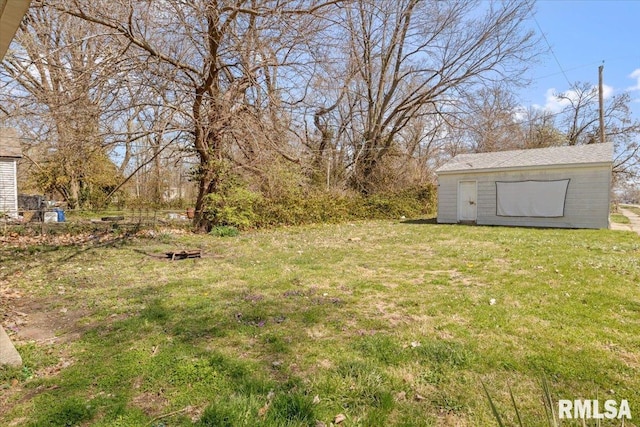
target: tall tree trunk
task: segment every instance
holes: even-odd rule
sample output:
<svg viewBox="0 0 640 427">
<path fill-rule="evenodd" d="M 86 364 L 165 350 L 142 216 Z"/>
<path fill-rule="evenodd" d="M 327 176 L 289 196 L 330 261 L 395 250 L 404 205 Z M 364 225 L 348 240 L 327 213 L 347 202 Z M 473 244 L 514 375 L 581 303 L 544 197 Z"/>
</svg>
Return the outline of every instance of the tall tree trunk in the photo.
<svg viewBox="0 0 640 427">
<path fill-rule="evenodd" d="M 213 178 L 214 174 L 209 170 L 201 171 L 198 184 L 198 193 L 195 208 L 195 214 L 193 224 L 195 231 L 208 232 L 211 228 L 211 223 L 206 214 L 206 196 L 212 193 L 211 189 L 215 187 L 215 183 Z"/>
</svg>

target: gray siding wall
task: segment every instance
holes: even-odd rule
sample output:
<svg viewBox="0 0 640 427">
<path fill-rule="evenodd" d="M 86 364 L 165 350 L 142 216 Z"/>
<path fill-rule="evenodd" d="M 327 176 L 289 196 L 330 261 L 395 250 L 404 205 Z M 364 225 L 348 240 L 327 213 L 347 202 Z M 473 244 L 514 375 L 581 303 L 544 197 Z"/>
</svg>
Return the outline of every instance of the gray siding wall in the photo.
<svg viewBox="0 0 640 427">
<path fill-rule="evenodd" d="M 457 223 L 457 200 L 458 182 L 464 179 L 462 175 L 452 175 L 448 174 L 438 176 L 438 186 L 437 190 L 438 194 L 438 200 L 437 198 L 438 208 L 437 219 L 438 223 Z"/>
<path fill-rule="evenodd" d="M 16 176 L 16 159 L 0 158 L 0 216 L 3 214 L 8 214 L 11 216 L 17 216 L 17 199 Z"/>
<path fill-rule="evenodd" d="M 477 181 L 477 207 L 478 211 L 477 224 L 482 225 L 498 225 L 571 228 L 608 228 L 611 168 L 602 166 L 596 167 L 579 167 L 516 171 L 510 171 L 475 173 L 443 174 L 438 177 L 438 223 L 457 223 L 457 194 L 458 182 L 465 180 Z M 546 180 L 567 179 L 571 179 L 567 191 L 565 206 L 565 216 L 558 218 L 502 217 L 496 216 L 496 188 L 495 181 Z"/>
</svg>

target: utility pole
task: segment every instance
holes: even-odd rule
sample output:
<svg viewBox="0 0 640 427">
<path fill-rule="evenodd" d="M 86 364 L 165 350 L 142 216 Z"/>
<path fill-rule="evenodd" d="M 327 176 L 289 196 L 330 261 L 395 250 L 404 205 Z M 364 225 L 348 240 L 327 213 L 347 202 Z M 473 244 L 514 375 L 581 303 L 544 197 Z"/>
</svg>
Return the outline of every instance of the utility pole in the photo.
<svg viewBox="0 0 640 427">
<path fill-rule="evenodd" d="M 604 65 L 600 65 L 599 68 L 599 87 L 598 85 L 599 91 L 599 137 L 601 143 L 605 142 L 604 116 L 604 111 L 603 88 L 603 71 Z"/>
</svg>

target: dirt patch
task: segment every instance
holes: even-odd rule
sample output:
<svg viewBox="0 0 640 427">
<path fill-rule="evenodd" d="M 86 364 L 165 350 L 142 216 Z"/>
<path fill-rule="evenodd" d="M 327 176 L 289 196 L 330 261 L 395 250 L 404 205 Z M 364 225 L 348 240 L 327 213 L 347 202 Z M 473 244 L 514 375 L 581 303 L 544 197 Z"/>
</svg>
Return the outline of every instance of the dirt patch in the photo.
<svg viewBox="0 0 640 427">
<path fill-rule="evenodd" d="M 168 405 L 168 400 L 160 393 L 149 392 L 145 392 L 140 394 L 133 398 L 132 403 L 137 407 L 141 409 L 146 415 L 151 417 L 155 417 L 162 414 Z"/>
<path fill-rule="evenodd" d="M 106 231 L 87 233 L 41 234 L 26 235 L 18 233 L 11 233 L 0 235 L 0 248 L 12 249 L 17 248 L 23 249 L 34 246 L 54 246 L 58 247 L 71 246 L 77 246 L 81 247 L 88 244 L 105 243 L 117 238 L 112 232 Z"/>
<path fill-rule="evenodd" d="M 459 415 L 451 411 L 441 410 L 436 425 L 439 427 L 448 427 L 452 426 L 459 427 L 465 427 L 469 425 L 464 415 Z"/>
<path fill-rule="evenodd" d="M 24 274 L 22 268 L 14 269 L 3 265 L 0 274 L 0 323 L 15 343 L 26 342 L 35 342 L 41 344 L 72 341 L 79 337 L 78 322 L 86 313 L 65 308 L 53 309 L 59 305 L 53 296 L 47 299 L 36 298 L 28 292 L 21 289 L 17 289 L 11 285 L 12 281 L 18 279 Z M 69 235 L 71 234 L 26 236 L 16 233 L 11 233 L 0 236 L 0 257 L 3 250 L 9 250 L 15 256 L 15 249 L 26 248 L 34 245 L 75 246 L 82 247 L 86 244 L 97 244 L 113 240 L 114 236 L 110 233 Z"/>
<path fill-rule="evenodd" d="M 10 300 L 0 298 L 0 306 L 3 310 L 1 321 L 5 329 L 15 343 L 26 342 L 34 342 L 42 344 L 62 343 L 77 340 L 83 330 L 79 326 L 79 320 L 87 315 L 84 311 L 76 310 L 69 310 L 65 308 L 55 311 L 50 308 L 54 305 L 53 301 L 34 301 L 21 296 Z"/>
</svg>

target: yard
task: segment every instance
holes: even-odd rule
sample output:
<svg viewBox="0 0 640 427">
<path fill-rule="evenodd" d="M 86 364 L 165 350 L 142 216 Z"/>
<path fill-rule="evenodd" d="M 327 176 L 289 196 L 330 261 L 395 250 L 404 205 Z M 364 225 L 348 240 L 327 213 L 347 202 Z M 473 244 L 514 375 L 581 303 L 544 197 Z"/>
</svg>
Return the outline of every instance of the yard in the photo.
<svg viewBox="0 0 640 427">
<path fill-rule="evenodd" d="M 3 320 L 25 361 L 22 369 L 0 368 L 0 425 L 13 426 L 283 426 L 340 424 L 346 426 L 496 426 L 482 383 L 512 426 L 516 418 L 509 392 L 511 388 L 525 425 L 546 425 L 541 379 L 548 381 L 554 399 L 628 399 L 634 418 L 623 425 L 633 425 L 640 413 L 640 238 L 632 232 L 445 226 L 422 221 L 381 221 L 299 227 L 247 233 L 234 237 L 197 236 L 169 231 L 144 232 L 131 236 L 117 234 L 85 241 L 62 240 L 69 245 L 50 246 L 28 242 L 16 247 L 7 243 L 0 249 L 0 308 L 9 314 Z M 204 249 L 203 258 L 174 261 L 160 258 L 165 250 Z M 622 425 L 622 421 L 603 420 L 602 425 Z"/>
</svg>

